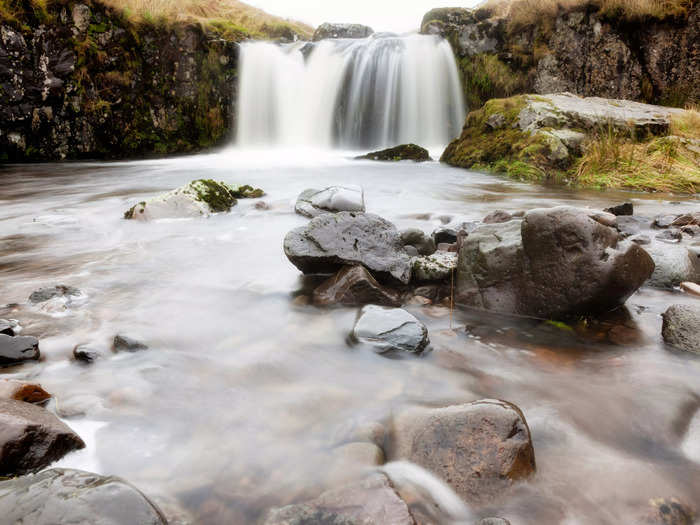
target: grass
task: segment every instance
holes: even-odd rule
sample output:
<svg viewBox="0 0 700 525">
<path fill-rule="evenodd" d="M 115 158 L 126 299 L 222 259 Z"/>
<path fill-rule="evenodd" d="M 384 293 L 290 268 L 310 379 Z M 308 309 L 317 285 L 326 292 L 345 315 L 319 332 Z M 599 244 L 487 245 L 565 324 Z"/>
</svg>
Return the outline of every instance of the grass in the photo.
<svg viewBox="0 0 700 525">
<path fill-rule="evenodd" d="M 663 19 L 686 16 L 691 8 L 698 0 L 486 0 L 481 7 L 487 9 L 496 16 L 504 16 L 508 18 L 510 29 L 515 30 L 527 26 L 536 25 L 546 18 L 552 18 L 560 12 L 590 5 L 606 17 L 626 20 Z"/>
<path fill-rule="evenodd" d="M 92 0 L 115 10 L 126 20 L 134 24 L 165 25 L 176 23 L 199 23 L 205 28 L 233 40 L 240 40 L 244 38 L 293 38 L 295 34 L 305 38 L 311 38 L 314 29 L 302 23 L 274 16 L 237 0 Z M 64 5 L 66 0 L 0 0 L 0 20 L 19 23 L 32 11 L 34 16 L 41 22 L 50 22 L 49 8 L 53 5 Z"/>
</svg>

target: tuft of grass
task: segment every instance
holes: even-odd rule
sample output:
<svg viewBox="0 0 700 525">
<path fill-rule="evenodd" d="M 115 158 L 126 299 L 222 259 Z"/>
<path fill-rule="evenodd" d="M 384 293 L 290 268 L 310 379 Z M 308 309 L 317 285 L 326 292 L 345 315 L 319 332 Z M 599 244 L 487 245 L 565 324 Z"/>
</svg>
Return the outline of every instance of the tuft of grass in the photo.
<svg viewBox="0 0 700 525">
<path fill-rule="evenodd" d="M 463 76 L 463 82 L 467 107 L 475 109 L 481 107 L 486 101 L 496 98 L 505 98 L 526 91 L 528 79 L 524 73 L 515 71 L 508 65 L 500 60 L 497 55 L 485 54 L 480 54 L 460 60 L 460 70 Z"/>
<path fill-rule="evenodd" d="M 683 114 L 671 116 L 671 124 L 669 132 L 672 135 L 689 139 L 696 139 L 700 140 L 700 112 L 697 108 L 689 107 Z"/>
</svg>

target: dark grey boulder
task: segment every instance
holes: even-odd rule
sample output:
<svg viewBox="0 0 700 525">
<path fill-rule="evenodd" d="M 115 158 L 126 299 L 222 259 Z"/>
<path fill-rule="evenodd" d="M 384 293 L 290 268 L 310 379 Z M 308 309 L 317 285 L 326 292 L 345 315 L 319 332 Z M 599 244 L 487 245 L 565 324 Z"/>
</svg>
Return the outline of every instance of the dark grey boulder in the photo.
<svg viewBox="0 0 700 525">
<path fill-rule="evenodd" d="M 16 322 L 12 321 L 13 320 L 0 319 L 0 335 L 5 334 L 3 335 L 13 336 L 17 335 L 17 331 L 19 326 Z"/>
<path fill-rule="evenodd" d="M 353 266 L 345 267 L 314 290 L 313 295 L 313 303 L 320 306 L 342 305 L 347 306 L 361 306 L 369 304 L 392 306 L 399 306 L 401 302 L 400 294 L 379 284 L 363 266 Z"/>
<path fill-rule="evenodd" d="M 77 345 L 73 351 L 73 355 L 76 360 L 85 363 L 92 363 L 100 358 L 104 357 L 104 352 L 97 348 L 89 345 Z"/>
<path fill-rule="evenodd" d="M 408 460 L 426 469 L 445 481 L 469 504 L 478 506 L 490 503 L 502 495 L 516 481 L 528 478 L 536 471 L 534 451 L 529 428 L 522 412 L 513 404 L 496 400 L 484 400 L 466 404 L 437 409 L 416 409 L 400 414 L 395 418 L 389 451 L 389 460 Z"/>
<path fill-rule="evenodd" d="M 665 342 L 671 346 L 686 351 L 700 354 L 700 306 L 682 305 L 672 305 L 663 315 L 662 335 Z"/>
<path fill-rule="evenodd" d="M 32 404 L 16 400 L 0 399 L 0 476 L 14 476 L 39 471 L 72 451 L 84 448 L 86 444 L 70 428 L 48 411 Z"/>
<path fill-rule="evenodd" d="M 131 484 L 117 477 L 100 475 L 71 469 L 51 469 L 32 476 L 27 476 L 0 483 L 0 514 L 7 523 L 23 523 L 35 525 L 73 524 L 80 525 L 167 525 L 167 521 L 156 505 Z"/>
<path fill-rule="evenodd" d="M 368 305 L 361 310 L 352 333 L 354 339 L 358 342 L 372 346 L 377 353 L 397 351 L 419 354 L 429 345 L 428 331 L 424 324 L 407 311 L 399 308 L 389 308 L 373 305 Z"/>
<path fill-rule="evenodd" d="M 653 240 L 651 244 L 644 248 L 654 260 L 655 268 L 648 284 L 658 288 L 672 288 L 683 282 L 695 282 L 700 281 L 700 247 L 683 243 L 664 243 Z"/>
<path fill-rule="evenodd" d="M 56 297 L 67 297 L 65 298 L 76 297 L 82 295 L 82 292 L 76 288 L 63 285 L 57 285 L 57 286 L 42 288 L 34 292 L 30 295 L 29 300 L 32 304 L 38 304 L 47 301 Z"/>
<path fill-rule="evenodd" d="M 463 305 L 501 312 L 545 318 L 559 318 L 574 315 L 609 311 L 624 303 L 654 272 L 654 264 L 650 256 L 638 245 L 622 239 L 618 231 L 603 224 L 587 210 L 564 207 L 530 210 L 521 222 L 513 221 L 502 224 L 484 225 L 468 235 L 459 252 L 457 279 L 457 302 Z"/>
<path fill-rule="evenodd" d="M 4 334 L 0 334 L 0 367 L 7 366 L 11 366 L 29 360 L 38 360 L 40 356 L 39 346 L 39 342 L 36 338 L 28 336 L 11 336 Z"/>
<path fill-rule="evenodd" d="M 612 214 L 616 216 L 633 216 L 634 212 L 633 202 L 626 202 L 624 203 L 607 208 L 604 211 Z"/>
<path fill-rule="evenodd" d="M 374 33 L 373 29 L 367 26 L 356 24 L 332 23 L 323 23 L 315 30 L 313 37 L 314 42 L 325 39 L 357 39 L 366 38 L 370 36 Z"/>
<path fill-rule="evenodd" d="M 429 151 L 415 144 L 407 144 L 369 153 L 365 155 L 356 157 L 357 160 L 392 161 L 401 161 L 408 160 L 416 162 L 424 162 L 433 160 L 430 156 Z"/>
<path fill-rule="evenodd" d="M 417 228 L 412 228 L 401 231 L 401 241 L 404 246 L 410 246 L 414 247 L 419 255 L 428 256 L 433 254 L 437 249 L 435 241 L 421 230 Z"/>
<path fill-rule="evenodd" d="M 399 233 L 393 224 L 376 215 L 366 213 L 340 212 L 336 214 L 325 214 L 313 219 L 305 226 L 293 230 L 286 235 L 284 242 L 284 251 L 290 262 L 305 274 L 334 273 L 343 266 L 361 264 L 371 271 L 376 278 L 392 278 L 406 284 L 411 280 L 411 259 L 402 246 Z"/>
<path fill-rule="evenodd" d="M 362 481 L 340 488 L 323 493 L 315 500 L 270 511 L 264 521 L 264 525 L 414 525 L 415 522 L 406 504 L 399 496 L 386 475 L 375 472 Z"/>
<path fill-rule="evenodd" d="M 120 335 L 115 335 L 113 342 L 113 350 L 116 352 L 136 352 L 148 349 L 147 345 L 135 339 L 126 336 Z"/>
</svg>

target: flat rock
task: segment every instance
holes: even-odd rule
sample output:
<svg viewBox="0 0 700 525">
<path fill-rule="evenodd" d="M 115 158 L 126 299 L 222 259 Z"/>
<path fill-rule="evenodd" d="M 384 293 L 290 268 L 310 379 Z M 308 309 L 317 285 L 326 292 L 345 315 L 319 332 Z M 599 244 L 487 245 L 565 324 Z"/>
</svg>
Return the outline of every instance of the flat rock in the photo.
<svg viewBox="0 0 700 525">
<path fill-rule="evenodd" d="M 371 304 L 390 306 L 398 306 L 402 303 L 399 294 L 392 290 L 379 284 L 363 266 L 346 266 L 313 291 L 313 303 L 322 306 L 336 305 L 351 306 L 360 306 Z"/>
<path fill-rule="evenodd" d="M 667 309 L 663 316 L 662 336 L 666 343 L 678 349 L 694 353 L 700 354 L 700 306 L 680 305 L 673 305 Z"/>
<path fill-rule="evenodd" d="M 167 525 L 167 521 L 159 509 L 142 493 L 132 485 L 120 478 L 112 476 L 104 476 L 72 469 L 51 469 L 35 475 L 18 478 L 0 483 L 0 514 L 7 523 L 23 523 L 37 525 L 73 524 L 81 525 Z"/>
<path fill-rule="evenodd" d="M 313 37 L 314 42 L 325 39 L 357 39 L 366 38 L 370 36 L 374 33 L 373 29 L 367 26 L 356 24 L 328 23 L 323 23 L 315 30 Z"/>
<path fill-rule="evenodd" d="M 417 257 L 413 258 L 413 280 L 420 282 L 449 281 L 457 268 L 458 256 L 456 252 L 448 252 L 440 251 L 429 256 Z"/>
<path fill-rule="evenodd" d="M 408 312 L 399 308 L 389 308 L 373 305 L 368 305 L 361 310 L 353 330 L 353 338 L 360 343 L 371 345 L 378 354 L 393 351 L 402 351 L 416 354 L 421 352 L 429 345 L 428 332 L 426 326 Z"/>
<path fill-rule="evenodd" d="M 501 496 L 514 482 L 527 478 L 535 472 L 535 458 L 529 428 L 521 411 L 514 405 L 506 402 L 493 400 L 483 400 L 467 404 L 438 409 L 422 409 L 399 415 L 395 421 L 393 432 L 393 444 L 389 455 L 391 460 L 406 459 L 426 469 L 448 483 L 468 504 L 477 506 L 489 503 Z"/>
<path fill-rule="evenodd" d="M 39 346 L 39 342 L 36 338 L 28 336 L 11 336 L 0 333 L 0 367 L 7 366 L 11 366 L 29 360 L 38 360 L 40 356 Z"/>
<path fill-rule="evenodd" d="M 359 186 L 350 186 L 332 186 L 322 190 L 310 189 L 304 190 L 299 196 L 295 205 L 295 209 L 296 213 L 311 218 L 315 217 L 324 213 L 334 213 L 342 211 L 365 212 L 364 194 L 363 189 Z"/>
<path fill-rule="evenodd" d="M 42 403 L 51 398 L 51 394 L 47 392 L 38 384 L 14 380 L 0 380 L 0 399 L 9 399 L 31 403 Z"/>
<path fill-rule="evenodd" d="M 377 277 L 394 279 L 406 284 L 411 280 L 411 259 L 402 246 L 399 233 L 393 224 L 376 215 L 366 213 L 348 212 L 340 212 L 336 214 L 325 214 L 312 219 L 307 225 L 293 230 L 286 235 L 284 242 L 284 251 L 289 260 L 301 271 L 306 274 L 323 273 L 334 273 L 346 265 L 363 265 Z"/>
<path fill-rule="evenodd" d="M 48 411 L 32 404 L 14 400 L 0 399 L 0 476 L 14 476 L 39 471 L 72 451 L 84 448 L 86 444 L 70 428 Z"/>
<path fill-rule="evenodd" d="M 362 156 L 357 157 L 358 160 L 393 161 L 410 160 L 416 162 L 423 162 L 432 160 L 429 153 L 426 149 L 414 144 L 406 144 L 379 151 L 372 152 Z"/>
<path fill-rule="evenodd" d="M 272 510 L 264 521 L 264 525 L 310 525 L 314 524 L 337 525 L 414 525 L 415 522 L 406 504 L 398 495 L 386 475 L 375 472 L 360 482 L 326 492 L 313 501 Z"/>
<path fill-rule="evenodd" d="M 587 210 L 563 206 L 557 208 L 530 210 L 521 222 L 513 221 L 502 224 L 485 225 L 470 233 L 460 249 L 457 276 L 457 304 L 500 312 L 546 318 L 558 318 L 574 315 L 609 311 L 624 303 L 654 272 L 654 264 L 650 256 L 637 244 L 622 239 L 618 231 L 603 224 Z"/>
</svg>

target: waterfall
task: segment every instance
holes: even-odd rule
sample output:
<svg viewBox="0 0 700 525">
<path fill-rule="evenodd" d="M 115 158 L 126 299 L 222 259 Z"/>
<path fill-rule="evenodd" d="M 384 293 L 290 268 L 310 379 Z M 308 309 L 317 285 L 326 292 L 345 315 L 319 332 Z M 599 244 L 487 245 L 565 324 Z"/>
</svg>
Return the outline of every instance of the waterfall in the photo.
<svg viewBox="0 0 700 525">
<path fill-rule="evenodd" d="M 237 141 L 243 147 L 296 146 L 354 149 L 378 148 L 413 142 L 426 147 L 443 146 L 458 134 L 463 124 L 465 112 L 459 76 L 450 44 L 437 36 L 417 35 L 401 36 L 379 34 L 360 40 L 327 40 L 314 44 L 302 43 L 279 45 L 263 42 L 245 43 L 241 46 Z"/>
</svg>

